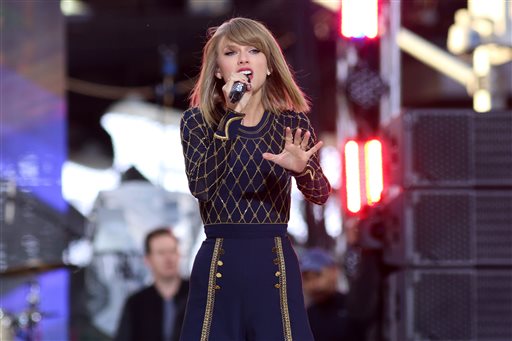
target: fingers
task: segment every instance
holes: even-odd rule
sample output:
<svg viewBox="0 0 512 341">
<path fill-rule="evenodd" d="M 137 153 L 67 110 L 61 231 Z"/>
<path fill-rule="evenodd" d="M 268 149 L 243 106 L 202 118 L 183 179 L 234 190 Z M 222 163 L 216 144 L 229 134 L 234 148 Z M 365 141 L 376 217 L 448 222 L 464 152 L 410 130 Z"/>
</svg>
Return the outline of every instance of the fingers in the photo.
<svg viewBox="0 0 512 341">
<path fill-rule="evenodd" d="M 252 86 L 249 79 L 245 74 L 238 72 L 239 73 L 233 72 L 230 76 L 226 81 L 226 82 L 222 88 L 224 95 L 227 107 L 235 111 L 242 112 L 249 101 L 251 97 L 252 91 L 251 93 Z M 246 90 L 241 99 L 235 103 L 232 103 L 229 98 L 229 95 L 233 86 L 237 81 L 246 85 Z"/>
<path fill-rule="evenodd" d="M 298 128 L 295 132 L 294 141 L 294 145 L 297 145 L 295 146 L 300 147 L 301 145 L 301 139 L 302 141 L 301 134 L 302 132 L 300 128 Z"/>
<path fill-rule="evenodd" d="M 312 148 L 307 151 L 308 156 L 310 156 L 317 152 L 323 145 L 324 144 L 323 141 L 319 141 L 319 142 L 312 147 Z"/>
<path fill-rule="evenodd" d="M 293 143 L 293 139 L 291 129 L 292 128 L 288 127 L 286 129 L 285 136 L 285 140 L 287 144 L 292 143 Z"/>
<path fill-rule="evenodd" d="M 308 131 L 306 131 L 305 135 L 304 133 L 304 138 L 303 138 L 301 143 L 300 145 L 301 149 L 306 150 L 307 150 L 308 145 L 310 137 L 311 137 L 311 133 Z"/>
<path fill-rule="evenodd" d="M 288 144 L 292 143 L 296 146 L 305 151 L 307 151 L 310 138 L 311 138 L 311 133 L 308 131 L 306 131 L 303 136 L 301 127 L 296 130 L 294 135 L 293 135 L 290 127 L 287 127 L 285 136 L 286 142 Z"/>
<path fill-rule="evenodd" d="M 223 88 L 225 88 L 225 89 L 228 94 L 235 82 L 240 82 L 246 84 L 248 92 L 251 88 L 251 84 L 248 78 L 245 74 L 239 73 L 232 73 Z"/>
<path fill-rule="evenodd" d="M 276 155 L 271 153 L 266 152 L 262 154 L 263 158 L 267 160 L 271 160 L 271 161 L 275 159 Z"/>
</svg>

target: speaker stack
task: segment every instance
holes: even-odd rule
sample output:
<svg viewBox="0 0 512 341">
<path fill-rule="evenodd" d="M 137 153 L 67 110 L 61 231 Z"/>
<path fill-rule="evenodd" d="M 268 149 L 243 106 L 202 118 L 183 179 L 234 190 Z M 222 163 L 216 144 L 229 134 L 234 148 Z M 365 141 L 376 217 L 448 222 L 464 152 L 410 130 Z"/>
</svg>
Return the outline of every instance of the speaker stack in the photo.
<svg viewBox="0 0 512 341">
<path fill-rule="evenodd" d="M 394 268 L 387 280 L 384 299 L 386 338 L 393 341 L 426 340 L 467 340 L 512 341 L 512 111 L 481 113 L 465 110 L 412 110 L 405 113 L 384 128 L 383 133 L 389 188 L 398 189 L 395 196 L 384 205 L 386 221 L 383 261 Z"/>
</svg>

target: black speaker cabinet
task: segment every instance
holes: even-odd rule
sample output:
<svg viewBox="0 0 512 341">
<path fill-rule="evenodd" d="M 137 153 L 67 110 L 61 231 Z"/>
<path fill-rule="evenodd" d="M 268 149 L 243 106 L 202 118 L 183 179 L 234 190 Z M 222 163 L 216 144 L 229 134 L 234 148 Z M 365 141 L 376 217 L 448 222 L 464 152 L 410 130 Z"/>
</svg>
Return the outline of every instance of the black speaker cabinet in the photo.
<svg viewBox="0 0 512 341">
<path fill-rule="evenodd" d="M 460 269 L 458 270 L 409 270 L 397 272 L 388 277 L 384 296 L 385 306 L 384 319 L 385 333 L 385 339 L 391 341 L 423 341 L 432 340 L 453 341 L 457 340 L 472 341 L 480 340 L 491 341 L 512 341 L 512 270 L 486 270 Z"/>
<path fill-rule="evenodd" d="M 397 184 L 407 188 L 475 187 L 512 187 L 512 111 L 477 113 L 470 110 L 409 110 L 385 126 L 382 133 L 385 151 L 384 155 L 387 168 L 385 174 L 391 184 Z"/>
<path fill-rule="evenodd" d="M 383 253 L 384 260 L 387 264 L 401 266 L 418 266 L 439 267 L 489 265 L 508 266 L 512 265 L 512 191 L 495 191 L 460 189 L 424 189 L 404 191 L 385 207 L 384 214 L 386 221 L 384 231 L 385 239 Z"/>
</svg>

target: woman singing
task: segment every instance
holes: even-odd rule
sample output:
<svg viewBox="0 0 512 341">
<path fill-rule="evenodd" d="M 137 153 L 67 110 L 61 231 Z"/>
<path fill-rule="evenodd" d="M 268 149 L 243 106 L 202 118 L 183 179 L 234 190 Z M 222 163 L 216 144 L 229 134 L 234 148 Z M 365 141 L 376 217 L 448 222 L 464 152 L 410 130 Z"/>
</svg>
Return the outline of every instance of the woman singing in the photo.
<svg viewBox="0 0 512 341">
<path fill-rule="evenodd" d="M 295 82 L 276 40 L 263 24 L 246 18 L 234 18 L 209 31 L 209 38 L 204 48 L 200 75 L 191 95 L 191 108 L 183 113 L 181 124 L 181 136 L 190 191 L 198 200 L 207 238 L 203 243 L 196 257 L 190 279 L 190 290 L 185 319 L 181 336 L 181 341 L 210 340 L 216 341 L 247 340 L 313 340 L 304 305 L 300 272 L 296 255 L 287 237 L 286 232 L 290 209 L 291 176 L 295 177 L 297 185 L 307 200 L 317 204 L 324 204 L 330 194 L 330 185 L 320 166 L 317 152 L 323 143 L 317 142 L 310 121 L 304 113 L 309 110 L 308 102 Z"/>
</svg>

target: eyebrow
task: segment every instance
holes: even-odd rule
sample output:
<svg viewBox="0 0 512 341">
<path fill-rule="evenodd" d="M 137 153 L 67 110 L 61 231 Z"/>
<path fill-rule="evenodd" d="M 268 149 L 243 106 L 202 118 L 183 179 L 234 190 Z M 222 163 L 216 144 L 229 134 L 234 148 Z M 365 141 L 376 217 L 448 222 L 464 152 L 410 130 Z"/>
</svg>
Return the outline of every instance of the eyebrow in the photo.
<svg viewBox="0 0 512 341">
<path fill-rule="evenodd" d="M 256 46 L 250 45 L 240 45 L 228 44 L 224 46 L 223 45 L 223 49 L 236 49 L 241 47 L 246 46 L 250 48 L 256 48 Z"/>
<path fill-rule="evenodd" d="M 225 49 L 227 48 L 232 49 L 240 47 L 238 45 L 228 44 L 223 47 Z"/>
</svg>

